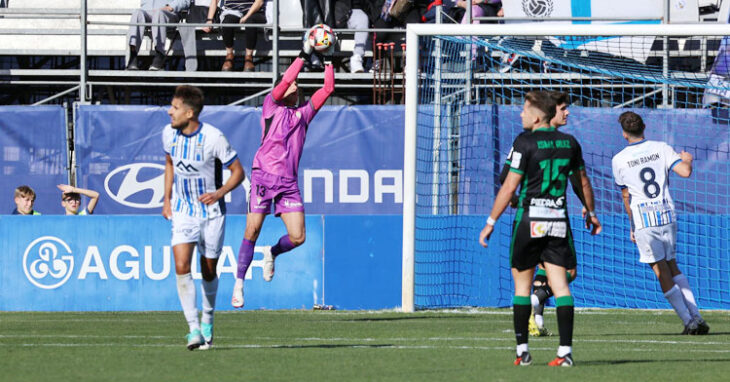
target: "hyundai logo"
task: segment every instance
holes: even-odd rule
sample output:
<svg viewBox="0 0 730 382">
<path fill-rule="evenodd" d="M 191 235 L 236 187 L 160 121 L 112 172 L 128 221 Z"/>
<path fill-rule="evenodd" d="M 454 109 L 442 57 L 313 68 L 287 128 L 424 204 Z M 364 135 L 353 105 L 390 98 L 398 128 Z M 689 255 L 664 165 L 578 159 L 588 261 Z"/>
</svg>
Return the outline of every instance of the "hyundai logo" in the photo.
<svg viewBox="0 0 730 382">
<path fill-rule="evenodd" d="M 43 236 L 30 243 L 26 249 L 23 256 L 23 269 L 26 276 L 30 282 L 40 288 L 47 289 L 54 289 L 62 285 L 68 280 L 72 273 L 74 266 L 74 259 L 70 248 L 64 241 L 56 237 L 50 236 Z M 59 246 L 64 251 L 59 253 Z"/>
<path fill-rule="evenodd" d="M 115 201 L 126 206 L 136 208 L 159 208 L 163 206 L 164 190 L 164 165 L 152 163 L 134 163 L 115 168 L 106 176 L 104 184 L 107 194 Z"/>
</svg>

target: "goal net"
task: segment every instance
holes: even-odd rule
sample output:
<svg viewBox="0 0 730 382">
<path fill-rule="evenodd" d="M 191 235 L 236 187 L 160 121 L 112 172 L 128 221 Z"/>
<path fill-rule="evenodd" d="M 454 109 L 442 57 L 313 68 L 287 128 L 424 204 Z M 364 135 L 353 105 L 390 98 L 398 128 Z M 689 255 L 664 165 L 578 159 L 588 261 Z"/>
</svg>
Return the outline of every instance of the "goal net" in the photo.
<svg viewBox="0 0 730 382">
<path fill-rule="evenodd" d="M 560 129 L 575 136 L 581 144 L 588 174 L 594 187 L 597 212 L 605 230 L 599 236 L 591 236 L 583 226 L 580 202 L 570 190 L 567 202 L 578 258 L 578 278 L 571 286 L 578 307 L 669 308 L 650 267 L 638 262 L 638 251 L 629 238 L 629 222 L 623 208 L 621 192 L 612 179 L 611 158 L 626 146 L 617 117 L 626 110 L 636 111 L 645 120 L 647 139 L 667 141 L 676 151 L 685 150 L 694 155 L 694 171 L 690 179 L 669 176 L 678 216 L 677 258 L 680 269 L 688 276 L 701 309 L 730 309 L 730 182 L 730 121 L 726 104 L 730 95 L 730 83 L 720 74 L 726 64 L 718 51 L 730 29 L 727 25 L 586 25 L 529 23 L 473 26 L 449 25 L 409 25 L 406 79 L 406 134 L 404 176 L 403 309 L 510 305 L 513 287 L 510 273 L 509 249 L 514 211 L 509 208 L 499 220 L 486 250 L 477 241 L 499 187 L 499 174 L 515 137 L 522 131 L 520 114 L 525 94 L 531 90 L 558 90 L 569 95 L 568 124 Z"/>
</svg>

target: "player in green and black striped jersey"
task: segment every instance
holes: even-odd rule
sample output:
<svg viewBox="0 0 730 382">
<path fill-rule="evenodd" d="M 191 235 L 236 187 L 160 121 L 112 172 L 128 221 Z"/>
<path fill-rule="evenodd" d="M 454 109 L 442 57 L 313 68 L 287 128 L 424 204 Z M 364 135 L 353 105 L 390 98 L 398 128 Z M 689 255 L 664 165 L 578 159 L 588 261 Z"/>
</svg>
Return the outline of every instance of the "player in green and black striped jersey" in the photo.
<svg viewBox="0 0 730 382">
<path fill-rule="evenodd" d="M 546 301 L 553 295 L 548 283 L 544 267 L 539 264 L 533 284 L 533 291 L 531 296 L 532 312 L 529 322 L 529 334 L 532 336 L 547 336 L 552 335 L 544 325 L 544 321 L 543 314 Z M 570 112 L 568 109 L 569 103 L 567 94 L 562 92 L 554 91 L 550 91 L 550 96 L 556 104 L 556 110 L 555 115 L 550 122 L 551 127 L 559 128 L 567 125 Z M 583 217 L 587 214 L 595 214 L 595 212 L 587 210 L 585 206 L 585 198 L 583 194 L 583 188 L 586 187 L 592 194 L 592 188 L 587 177 L 579 178 L 576 173 L 571 172 L 569 178 L 573 191 L 580 200 L 583 206 L 582 211 Z M 500 184 L 504 183 L 510 168 L 510 158 L 508 158 L 500 175 Z M 577 274 L 577 268 L 569 268 L 566 275 L 569 283 L 575 281 Z M 510 204 L 513 207 L 517 207 L 518 196 L 514 195 Z M 588 183 L 585 185 L 581 184 L 584 182 Z"/>
<path fill-rule="evenodd" d="M 506 208 L 519 185 L 520 191 L 510 250 L 512 273 L 515 283 L 515 295 L 513 300 L 515 333 L 517 341 L 517 365 L 531 364 L 531 357 L 528 351 L 528 324 L 531 308 L 529 295 L 535 267 L 540 263 L 544 265 L 551 286 L 556 298 L 560 343 L 557 358 L 549 364 L 555 366 L 572 366 L 573 301 L 566 277 L 566 269 L 575 267 L 576 261 L 565 201 L 565 193 L 570 172 L 581 178 L 586 177 L 580 144 L 571 135 L 560 132 L 549 124 L 555 113 L 555 102 L 547 92 L 534 91 L 528 93 L 521 115 L 523 126 L 531 132 L 521 134 L 516 138 L 509 156 L 510 162 L 510 171 L 496 198 L 489 218 L 480 235 L 480 242 L 484 247 L 493 230 L 496 221 Z M 595 216 L 587 215 L 586 226 L 591 228 L 592 234 L 600 233 L 600 223 Z M 585 204 L 589 211 L 594 211 L 593 195 L 584 187 Z"/>
</svg>

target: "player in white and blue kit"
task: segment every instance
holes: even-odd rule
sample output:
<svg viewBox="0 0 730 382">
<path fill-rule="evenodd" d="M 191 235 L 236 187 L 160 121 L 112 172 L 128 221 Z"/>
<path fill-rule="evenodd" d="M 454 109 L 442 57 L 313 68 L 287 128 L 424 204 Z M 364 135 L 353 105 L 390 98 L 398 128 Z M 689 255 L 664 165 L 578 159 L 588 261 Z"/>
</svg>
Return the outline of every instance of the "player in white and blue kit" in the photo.
<svg viewBox="0 0 730 382">
<path fill-rule="evenodd" d="M 172 236 L 171 243 L 175 260 L 178 294 L 190 331 L 187 337 L 187 347 L 191 350 L 198 348 L 207 349 L 213 345 L 213 314 L 218 285 L 216 269 L 224 238 L 225 208 L 223 197 L 241 183 L 244 177 L 244 172 L 236 153 L 222 133 L 212 125 L 197 121 L 203 106 L 203 95 L 201 90 L 195 87 L 183 85 L 177 87 L 168 112 L 172 122 L 163 129 L 162 137 L 166 160 L 165 170 L 163 216 L 172 220 Z M 202 320 L 198 319 L 196 290 L 190 270 L 193 253 L 196 244 L 199 252 L 202 277 Z M 223 165 L 231 170 L 230 178 L 223 185 L 222 178 Z"/>
<path fill-rule="evenodd" d="M 669 192 L 668 183 L 669 172 L 673 171 L 682 177 L 690 177 L 692 170 L 692 155 L 684 151 L 678 154 L 664 142 L 646 140 L 644 136 L 645 125 L 639 115 L 630 111 L 622 114 L 619 118 L 623 131 L 623 136 L 630 144 L 612 158 L 612 168 L 615 181 L 622 191 L 624 205 L 631 222 L 631 239 L 639 248 L 640 262 L 650 264 L 658 279 L 665 296 L 685 325 L 684 334 L 707 334 L 709 327 L 700 314 L 692 291 L 685 275 L 680 272 L 676 262 L 676 247 L 677 225 L 674 204 Z"/>
</svg>

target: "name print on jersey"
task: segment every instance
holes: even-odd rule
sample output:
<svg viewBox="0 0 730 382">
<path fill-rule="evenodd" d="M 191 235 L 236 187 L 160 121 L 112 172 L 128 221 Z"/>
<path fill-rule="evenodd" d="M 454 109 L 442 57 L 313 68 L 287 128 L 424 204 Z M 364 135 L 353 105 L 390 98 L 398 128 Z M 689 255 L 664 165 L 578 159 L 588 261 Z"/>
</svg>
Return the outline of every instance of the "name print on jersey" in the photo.
<svg viewBox="0 0 730 382">
<path fill-rule="evenodd" d="M 660 155 L 659 153 L 655 153 L 650 155 L 641 157 L 636 159 L 627 161 L 627 165 L 631 168 L 639 165 L 648 163 L 654 161 L 656 161 L 660 159 Z"/>
</svg>

